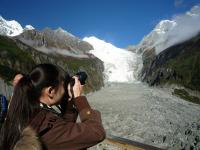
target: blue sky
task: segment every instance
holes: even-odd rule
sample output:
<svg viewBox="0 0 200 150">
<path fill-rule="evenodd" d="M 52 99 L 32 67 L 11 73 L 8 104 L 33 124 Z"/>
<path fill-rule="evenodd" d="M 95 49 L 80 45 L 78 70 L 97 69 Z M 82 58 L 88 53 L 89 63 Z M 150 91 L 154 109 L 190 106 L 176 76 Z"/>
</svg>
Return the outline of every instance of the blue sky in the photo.
<svg viewBox="0 0 200 150">
<path fill-rule="evenodd" d="M 189 10 L 193 6 L 200 3 L 200 0 L 17 0 L 1 0 L 0 9 L 0 15 L 8 20 L 14 19 L 20 23 L 23 27 L 29 23 L 37 29 L 41 30 L 47 27 L 54 29 L 61 27 L 71 33 L 80 38 L 92 35 L 111 43 L 119 47 L 125 47 L 136 44 L 147 34 L 151 31 L 160 20 L 167 19 L 171 19 L 175 15 L 179 14 L 184 13 Z"/>
</svg>

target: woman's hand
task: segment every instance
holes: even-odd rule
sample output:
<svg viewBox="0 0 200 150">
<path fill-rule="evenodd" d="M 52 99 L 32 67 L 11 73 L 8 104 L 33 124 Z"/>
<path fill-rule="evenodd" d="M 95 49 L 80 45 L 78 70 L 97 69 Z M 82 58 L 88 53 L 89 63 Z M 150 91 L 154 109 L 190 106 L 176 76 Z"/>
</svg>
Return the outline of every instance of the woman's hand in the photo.
<svg viewBox="0 0 200 150">
<path fill-rule="evenodd" d="M 75 79 L 75 83 L 73 87 L 73 92 L 74 96 L 73 94 L 74 98 L 75 98 L 79 96 L 81 96 L 81 95 L 83 91 L 83 87 L 80 82 L 78 78 L 79 77 L 74 76 L 73 78 Z M 69 83 L 68 85 L 68 92 L 70 97 L 72 98 L 71 87 Z"/>
<path fill-rule="evenodd" d="M 75 79 L 75 83 L 73 87 L 74 97 L 75 98 L 79 96 L 81 96 L 81 95 L 83 91 L 83 87 L 80 82 L 78 78 L 79 77 L 74 76 L 73 78 Z"/>
</svg>

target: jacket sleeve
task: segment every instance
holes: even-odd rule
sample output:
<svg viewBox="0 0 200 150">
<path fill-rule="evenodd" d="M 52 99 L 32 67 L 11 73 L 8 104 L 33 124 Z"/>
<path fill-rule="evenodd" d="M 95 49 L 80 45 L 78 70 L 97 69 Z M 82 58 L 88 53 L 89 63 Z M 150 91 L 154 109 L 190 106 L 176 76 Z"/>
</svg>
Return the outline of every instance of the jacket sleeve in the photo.
<svg viewBox="0 0 200 150">
<path fill-rule="evenodd" d="M 76 110 L 77 109 L 78 110 L 80 117 L 81 122 L 80 123 L 70 122 L 65 121 L 65 119 L 60 118 L 56 118 L 56 117 L 51 115 L 48 117 L 46 117 L 48 121 L 46 121 L 46 125 L 43 126 L 46 126 L 50 120 L 50 123 L 52 120 L 53 128 L 45 134 L 42 138 L 46 146 L 50 149 L 64 150 L 65 149 L 73 150 L 87 148 L 97 144 L 98 143 L 104 140 L 106 135 L 102 123 L 100 112 L 96 110 L 91 109 L 91 108 L 88 103 L 86 97 L 82 96 L 81 96 L 75 99 Z"/>
<path fill-rule="evenodd" d="M 63 115 L 63 119 L 68 122 L 76 122 L 78 116 L 78 112 L 74 107 L 74 100 L 72 100 L 68 102 L 66 110 L 64 114 Z"/>
</svg>

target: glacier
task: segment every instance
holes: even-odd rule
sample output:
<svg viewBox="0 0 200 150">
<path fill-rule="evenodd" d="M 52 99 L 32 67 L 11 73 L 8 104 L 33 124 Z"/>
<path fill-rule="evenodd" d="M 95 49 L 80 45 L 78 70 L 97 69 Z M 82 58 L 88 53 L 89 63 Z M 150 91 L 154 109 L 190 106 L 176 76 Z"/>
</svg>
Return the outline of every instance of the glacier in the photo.
<svg viewBox="0 0 200 150">
<path fill-rule="evenodd" d="M 83 38 L 83 40 L 91 44 L 94 48 L 95 49 L 90 51 L 90 52 L 104 62 L 105 72 L 104 70 L 105 76 L 105 82 L 129 82 L 129 83 L 137 81 L 137 73 L 136 69 L 138 65 L 137 63 L 139 58 L 138 57 L 136 53 L 131 52 L 124 49 L 118 48 L 113 45 L 112 44 L 105 41 L 97 38 L 98 37 L 90 36 L 92 37 L 87 37 Z"/>
</svg>

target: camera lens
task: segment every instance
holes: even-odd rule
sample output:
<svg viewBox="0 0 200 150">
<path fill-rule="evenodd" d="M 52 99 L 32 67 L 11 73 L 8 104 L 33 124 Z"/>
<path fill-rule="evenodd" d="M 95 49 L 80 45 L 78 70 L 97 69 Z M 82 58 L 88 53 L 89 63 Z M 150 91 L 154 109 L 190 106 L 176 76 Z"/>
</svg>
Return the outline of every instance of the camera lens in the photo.
<svg viewBox="0 0 200 150">
<path fill-rule="evenodd" d="M 87 78 L 87 74 L 84 72 L 79 72 L 75 75 L 78 76 L 79 82 L 80 80 L 81 85 L 85 85 L 85 82 Z"/>
<path fill-rule="evenodd" d="M 81 85 L 85 85 L 85 82 L 87 78 L 87 74 L 84 72 L 78 72 L 78 74 L 77 72 L 75 76 L 77 76 L 81 84 Z M 75 79 L 72 78 L 71 83 L 70 81 L 71 86 L 74 86 L 75 82 Z"/>
</svg>

